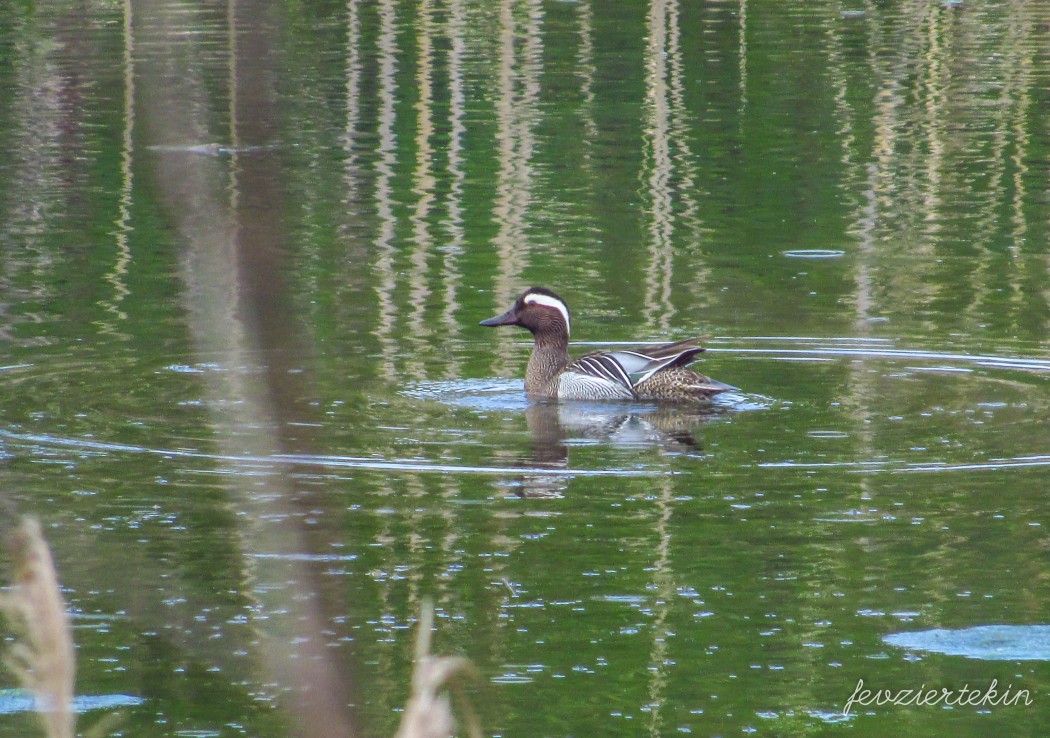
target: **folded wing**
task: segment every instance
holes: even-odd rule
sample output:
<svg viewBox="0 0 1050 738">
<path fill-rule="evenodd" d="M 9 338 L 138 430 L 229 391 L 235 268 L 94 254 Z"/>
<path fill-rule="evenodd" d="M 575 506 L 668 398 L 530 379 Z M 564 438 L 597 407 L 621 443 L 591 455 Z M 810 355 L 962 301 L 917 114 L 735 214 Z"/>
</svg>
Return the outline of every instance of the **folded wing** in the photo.
<svg viewBox="0 0 1050 738">
<path fill-rule="evenodd" d="M 621 350 L 588 354 L 572 362 L 565 372 L 580 376 L 577 381 L 597 382 L 609 396 L 624 397 L 636 397 L 635 387 L 660 371 L 671 367 L 685 366 L 691 362 L 695 356 L 704 350 L 691 339 L 658 347 L 645 354 L 639 351 Z"/>
</svg>

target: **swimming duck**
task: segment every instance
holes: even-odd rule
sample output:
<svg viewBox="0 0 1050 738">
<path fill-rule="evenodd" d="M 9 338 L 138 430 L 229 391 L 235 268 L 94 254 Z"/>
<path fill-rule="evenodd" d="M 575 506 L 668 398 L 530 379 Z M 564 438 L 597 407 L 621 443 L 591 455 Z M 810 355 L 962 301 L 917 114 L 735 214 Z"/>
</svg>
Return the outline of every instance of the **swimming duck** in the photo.
<svg viewBox="0 0 1050 738">
<path fill-rule="evenodd" d="M 483 321 L 479 325 L 490 327 L 513 325 L 528 329 L 534 335 L 535 345 L 526 369 L 525 388 L 527 393 L 534 396 L 570 400 L 636 400 L 701 403 L 708 402 L 712 396 L 735 388 L 686 368 L 704 348 L 696 344 L 696 338 L 639 350 L 620 350 L 591 353 L 575 360 L 570 359 L 567 349 L 570 332 L 570 315 L 567 305 L 557 294 L 543 287 L 533 287 L 526 290 L 505 313 Z"/>
</svg>

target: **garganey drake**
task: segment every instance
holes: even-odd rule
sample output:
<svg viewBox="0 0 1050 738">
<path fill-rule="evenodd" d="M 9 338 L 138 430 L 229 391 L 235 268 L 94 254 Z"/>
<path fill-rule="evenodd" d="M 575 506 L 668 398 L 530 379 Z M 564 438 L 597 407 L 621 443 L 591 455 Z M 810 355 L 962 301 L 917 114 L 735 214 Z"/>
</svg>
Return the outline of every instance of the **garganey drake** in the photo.
<svg viewBox="0 0 1050 738">
<path fill-rule="evenodd" d="M 640 350 L 620 350 L 591 353 L 575 360 L 570 359 L 567 350 L 570 331 L 570 315 L 567 305 L 557 294 L 546 288 L 532 287 L 519 296 L 513 306 L 501 315 L 482 321 L 479 325 L 491 327 L 511 325 L 526 328 L 533 334 L 535 345 L 526 369 L 525 388 L 528 395 L 569 400 L 635 400 L 669 402 L 706 403 L 713 395 L 737 388 L 711 379 L 686 367 L 705 349 L 690 339 Z"/>
</svg>

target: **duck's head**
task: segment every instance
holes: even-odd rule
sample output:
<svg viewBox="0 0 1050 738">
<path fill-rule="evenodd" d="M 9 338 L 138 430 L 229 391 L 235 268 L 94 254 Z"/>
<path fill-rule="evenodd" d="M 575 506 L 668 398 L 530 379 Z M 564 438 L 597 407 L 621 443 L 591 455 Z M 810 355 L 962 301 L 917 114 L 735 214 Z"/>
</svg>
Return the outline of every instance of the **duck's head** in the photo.
<svg viewBox="0 0 1050 738">
<path fill-rule="evenodd" d="M 551 290 L 541 287 L 531 287 L 519 296 L 512 307 L 503 314 L 481 321 L 480 325 L 490 327 L 510 325 L 520 326 L 529 330 L 535 335 L 557 335 L 562 333 L 568 339 L 570 324 L 570 316 L 568 308 L 563 300 Z"/>
</svg>

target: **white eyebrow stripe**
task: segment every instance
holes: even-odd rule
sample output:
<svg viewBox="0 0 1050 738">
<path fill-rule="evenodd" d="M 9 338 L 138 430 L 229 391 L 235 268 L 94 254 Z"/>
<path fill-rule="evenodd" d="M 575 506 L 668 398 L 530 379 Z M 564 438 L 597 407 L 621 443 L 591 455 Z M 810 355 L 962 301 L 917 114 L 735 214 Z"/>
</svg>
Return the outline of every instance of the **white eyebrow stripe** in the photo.
<svg viewBox="0 0 1050 738">
<path fill-rule="evenodd" d="M 568 309 L 562 301 L 556 298 L 546 295 L 534 293 L 525 296 L 524 303 L 532 303 L 554 308 L 560 311 L 565 322 L 567 333 L 569 332 L 570 324 Z"/>
</svg>

